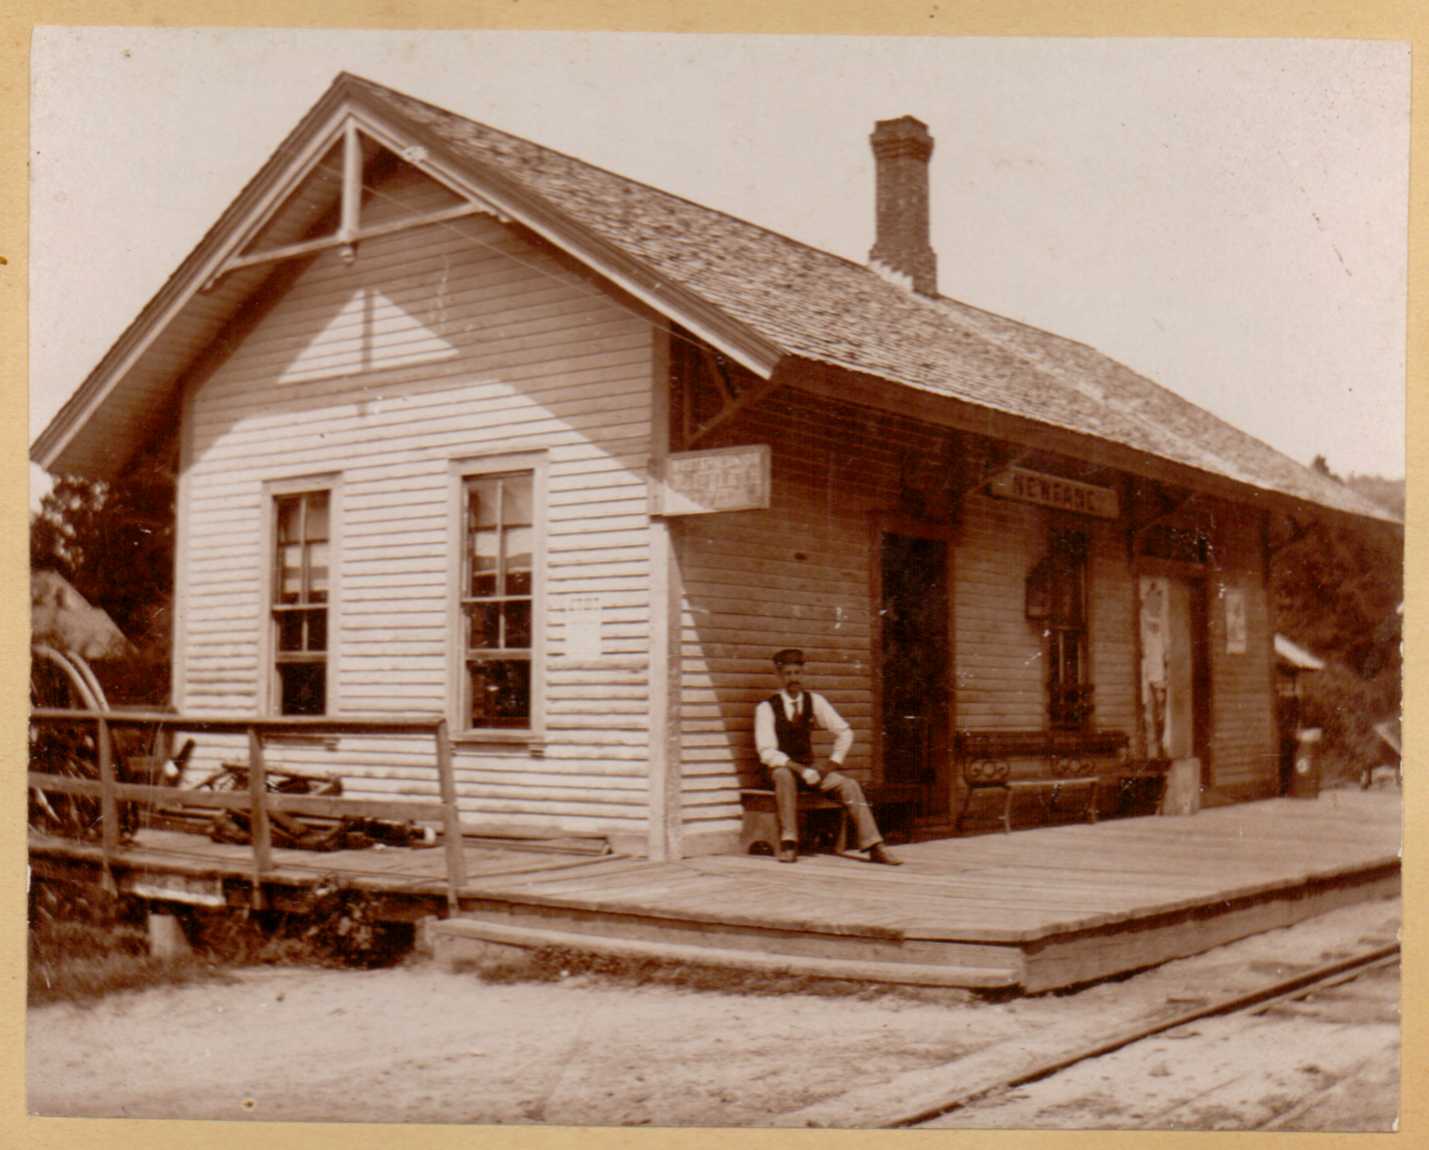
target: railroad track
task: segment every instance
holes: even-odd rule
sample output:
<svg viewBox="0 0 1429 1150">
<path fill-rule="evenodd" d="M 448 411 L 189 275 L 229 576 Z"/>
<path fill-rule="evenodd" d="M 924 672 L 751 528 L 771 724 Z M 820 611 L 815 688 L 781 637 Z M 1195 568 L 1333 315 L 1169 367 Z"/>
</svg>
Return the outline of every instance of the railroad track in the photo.
<svg viewBox="0 0 1429 1150">
<path fill-rule="evenodd" d="M 907 1128 L 925 1124 L 983 1099 L 1054 1076 L 1082 1062 L 1106 1055 L 1138 1042 L 1216 1016 L 1263 1013 L 1289 1001 L 1305 998 L 1361 977 L 1369 971 L 1398 964 L 1400 949 L 1398 942 L 1378 947 L 1183 1011 L 1166 1018 L 1129 1027 L 1069 1051 L 1046 1058 L 992 1083 L 984 1082 L 970 1088 L 950 1089 L 944 1097 L 923 1097 L 916 1106 L 901 1114 L 885 1114 L 876 1125 L 883 1128 Z M 1277 1122 L 1285 1118 L 1283 1114 L 1274 1116 Z"/>
</svg>

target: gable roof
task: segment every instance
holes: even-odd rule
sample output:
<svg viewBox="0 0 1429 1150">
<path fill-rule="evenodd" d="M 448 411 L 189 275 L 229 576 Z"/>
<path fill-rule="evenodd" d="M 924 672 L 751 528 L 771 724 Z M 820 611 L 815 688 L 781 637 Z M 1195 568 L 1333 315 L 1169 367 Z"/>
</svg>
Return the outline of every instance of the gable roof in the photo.
<svg viewBox="0 0 1429 1150">
<path fill-rule="evenodd" d="M 784 359 L 811 361 L 1108 443 L 1295 502 L 1374 519 L 1395 521 L 1393 515 L 1349 488 L 1294 461 L 1084 344 L 942 297 L 921 297 L 869 268 L 484 125 L 367 80 L 342 73 L 36 441 L 32 458 L 46 467 L 98 471 L 114 466 L 94 442 L 82 446 L 85 426 L 104 408 L 131 421 L 162 419 L 176 374 L 171 364 L 213 338 L 264 280 L 258 268 L 230 273 L 208 297 L 206 310 L 188 306 L 197 289 L 236 247 L 241 226 L 264 201 L 277 199 L 273 186 L 320 150 L 322 132 L 343 115 L 363 115 L 365 125 L 443 182 L 479 198 L 581 259 L 633 294 L 767 379 Z M 177 325 L 170 357 L 145 351 Z"/>
</svg>

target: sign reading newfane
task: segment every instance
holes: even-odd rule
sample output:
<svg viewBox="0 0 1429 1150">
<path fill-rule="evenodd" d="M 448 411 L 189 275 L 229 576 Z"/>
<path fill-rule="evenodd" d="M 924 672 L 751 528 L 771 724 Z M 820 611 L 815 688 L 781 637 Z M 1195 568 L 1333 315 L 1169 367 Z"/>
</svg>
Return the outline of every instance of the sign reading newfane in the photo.
<svg viewBox="0 0 1429 1150">
<path fill-rule="evenodd" d="M 1102 518 L 1115 519 L 1119 517 L 1119 499 L 1116 490 L 1087 484 L 1020 468 L 1013 467 L 999 475 L 988 484 L 988 493 L 999 497 L 1047 506 L 1071 512 Z"/>
<path fill-rule="evenodd" d="M 750 445 L 730 448 L 674 453 L 667 458 L 657 513 L 672 516 L 767 508 L 770 504 L 771 478 L 771 454 L 769 445 Z"/>
</svg>

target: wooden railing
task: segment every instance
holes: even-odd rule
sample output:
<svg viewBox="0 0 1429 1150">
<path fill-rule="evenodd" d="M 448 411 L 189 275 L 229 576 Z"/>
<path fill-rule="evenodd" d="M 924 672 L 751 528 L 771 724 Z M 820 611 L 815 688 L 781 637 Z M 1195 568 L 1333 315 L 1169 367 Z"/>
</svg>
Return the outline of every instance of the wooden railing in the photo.
<svg viewBox="0 0 1429 1150">
<path fill-rule="evenodd" d="M 99 796 L 102 863 L 106 883 L 113 887 L 112 866 L 119 849 L 119 801 L 244 811 L 249 815 L 254 859 L 254 903 L 263 905 L 263 883 L 273 870 L 270 812 L 277 811 L 337 818 L 346 816 L 439 822 L 443 825 L 449 909 L 456 912 L 460 888 L 465 884 L 465 866 L 449 735 L 445 719 L 438 717 L 291 717 L 275 718 L 187 716 L 168 712 L 114 711 L 32 708 L 30 724 L 91 725 L 95 728 L 99 779 L 81 778 L 30 770 L 28 783 L 43 792 Z M 434 739 L 439 801 L 357 799 L 333 796 L 277 794 L 268 791 L 264 759 L 264 737 L 290 734 L 429 735 Z M 248 742 L 248 793 L 190 789 L 118 781 L 116 777 L 113 730 L 128 727 L 199 733 L 247 733 Z"/>
</svg>

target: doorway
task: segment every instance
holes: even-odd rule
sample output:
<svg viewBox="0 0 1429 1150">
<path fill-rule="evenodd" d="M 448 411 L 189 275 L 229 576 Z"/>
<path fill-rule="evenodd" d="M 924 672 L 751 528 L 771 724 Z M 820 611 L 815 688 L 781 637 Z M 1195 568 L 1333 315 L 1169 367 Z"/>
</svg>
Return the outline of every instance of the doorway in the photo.
<svg viewBox="0 0 1429 1150">
<path fill-rule="evenodd" d="M 948 540 L 938 537 L 883 531 L 880 535 L 880 626 L 881 738 L 883 777 L 887 783 L 914 785 L 918 788 L 916 818 L 925 824 L 947 822 L 950 810 L 948 751 L 949 731 L 949 615 Z"/>
<path fill-rule="evenodd" d="M 1142 691 L 1149 757 L 1174 760 L 1199 759 L 1202 788 L 1211 786 L 1210 739 L 1210 655 L 1204 579 L 1159 574 L 1140 577 L 1142 670 Z"/>
</svg>

